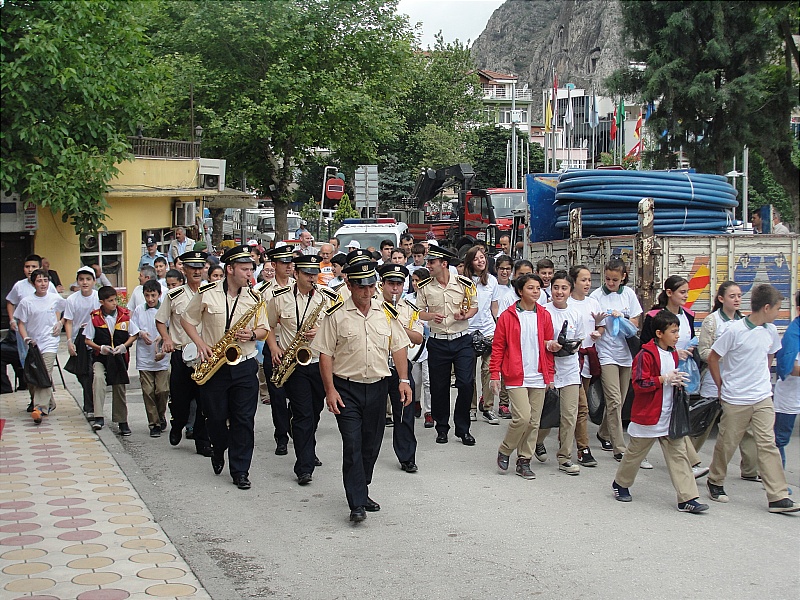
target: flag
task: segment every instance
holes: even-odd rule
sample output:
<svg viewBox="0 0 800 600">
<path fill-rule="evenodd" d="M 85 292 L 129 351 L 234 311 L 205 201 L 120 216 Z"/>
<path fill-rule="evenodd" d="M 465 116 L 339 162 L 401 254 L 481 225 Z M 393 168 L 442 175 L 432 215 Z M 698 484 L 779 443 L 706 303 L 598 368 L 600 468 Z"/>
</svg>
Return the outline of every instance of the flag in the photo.
<svg viewBox="0 0 800 600">
<path fill-rule="evenodd" d="M 558 85 L 557 74 L 554 70 L 553 75 L 553 90 L 552 99 L 553 109 L 552 107 L 553 115 L 553 123 L 555 123 L 554 128 L 557 127 L 558 113 L 558 104 L 557 106 L 558 94 L 557 95 Z"/>
<path fill-rule="evenodd" d="M 634 136 L 638 139 L 642 138 L 641 137 L 641 130 L 642 126 L 643 118 L 642 114 L 640 112 L 634 131 Z"/>
<path fill-rule="evenodd" d="M 570 130 L 573 128 L 574 118 L 573 110 L 572 106 L 571 97 L 568 96 L 568 99 L 566 113 L 564 118 L 564 122 L 565 126 L 569 126 Z"/>
<path fill-rule="evenodd" d="M 616 112 L 617 126 L 618 130 L 622 130 L 625 117 L 625 107 L 624 98 L 620 97 L 619 105 L 617 113 Z"/>
<path fill-rule="evenodd" d="M 593 93 L 593 98 L 592 96 L 591 102 L 589 118 L 589 126 L 592 128 L 596 128 L 599 124 L 599 115 L 597 105 L 597 99 L 596 94 Z"/>
<path fill-rule="evenodd" d="M 645 122 L 649 119 L 655 110 L 654 102 L 652 101 L 651 101 L 647 104 L 644 119 Z"/>
<path fill-rule="evenodd" d="M 626 158 L 632 158 L 636 160 L 641 160 L 642 141 L 641 140 L 636 144 L 635 144 L 631 150 L 627 153 Z"/>
<path fill-rule="evenodd" d="M 611 123 L 610 138 L 612 141 L 616 140 L 617 132 L 617 109 L 615 106 L 613 116 Z"/>
<path fill-rule="evenodd" d="M 552 104 L 549 98 L 546 102 L 545 111 L 545 132 L 549 134 L 552 130 L 552 123 L 553 117 Z"/>
</svg>

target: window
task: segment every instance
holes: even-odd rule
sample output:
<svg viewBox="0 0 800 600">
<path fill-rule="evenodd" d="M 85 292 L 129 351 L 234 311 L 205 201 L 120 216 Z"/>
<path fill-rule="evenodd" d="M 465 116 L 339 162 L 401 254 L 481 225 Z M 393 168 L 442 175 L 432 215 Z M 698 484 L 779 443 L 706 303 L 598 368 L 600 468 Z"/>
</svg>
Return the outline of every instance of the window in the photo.
<svg viewBox="0 0 800 600">
<path fill-rule="evenodd" d="M 512 118 L 513 113 L 516 113 L 516 123 L 528 123 L 528 113 L 527 109 L 517 109 L 514 111 L 509 107 L 504 107 L 499 109 L 499 118 L 498 122 L 504 124 L 510 124 L 515 121 Z"/>
<path fill-rule="evenodd" d="M 100 263 L 103 272 L 114 287 L 125 287 L 124 277 L 123 232 L 102 232 L 93 236 L 89 236 L 82 242 L 80 256 L 81 264 L 89 266 Z"/>
<path fill-rule="evenodd" d="M 161 229 L 156 229 L 142 230 L 141 243 L 141 255 L 146 254 L 146 247 L 145 242 L 146 238 L 151 236 L 154 237 L 157 245 L 157 252 L 158 252 L 166 256 L 168 255 L 169 246 L 174 236 L 174 229 L 170 228 L 165 228 Z M 191 233 L 187 230 L 187 236 L 191 237 Z"/>
</svg>

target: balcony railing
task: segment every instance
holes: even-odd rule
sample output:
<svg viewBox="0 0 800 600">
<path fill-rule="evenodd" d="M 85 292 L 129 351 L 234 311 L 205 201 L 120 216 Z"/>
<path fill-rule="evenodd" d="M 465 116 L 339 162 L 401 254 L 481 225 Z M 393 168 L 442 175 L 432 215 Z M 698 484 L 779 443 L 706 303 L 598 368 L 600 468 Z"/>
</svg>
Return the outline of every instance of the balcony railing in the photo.
<svg viewBox="0 0 800 600">
<path fill-rule="evenodd" d="M 483 88 L 483 99 L 511 100 L 512 95 L 510 90 L 506 90 L 502 88 L 490 89 Z M 516 89 L 514 95 L 517 100 L 532 100 L 532 90 Z"/>
<path fill-rule="evenodd" d="M 200 152 L 200 141 L 167 140 L 163 139 L 133 136 L 129 136 L 128 139 L 132 147 L 133 152 L 136 157 L 142 157 L 188 159 L 197 158 Z"/>
</svg>

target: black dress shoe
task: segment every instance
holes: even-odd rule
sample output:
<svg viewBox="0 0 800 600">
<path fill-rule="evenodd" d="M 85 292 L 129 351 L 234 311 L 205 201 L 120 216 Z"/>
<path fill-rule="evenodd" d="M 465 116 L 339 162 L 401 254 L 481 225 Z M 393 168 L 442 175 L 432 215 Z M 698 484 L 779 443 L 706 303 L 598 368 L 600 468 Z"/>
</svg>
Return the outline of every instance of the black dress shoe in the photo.
<svg viewBox="0 0 800 600">
<path fill-rule="evenodd" d="M 280 443 L 276 445 L 275 454 L 279 456 L 287 455 L 288 453 L 288 449 L 287 444 L 282 444 Z"/>
<path fill-rule="evenodd" d="M 224 467 L 225 463 L 224 456 L 215 456 L 212 452 L 211 461 L 213 470 L 216 475 L 219 475 L 222 471 Z"/>
<path fill-rule="evenodd" d="M 418 467 L 413 461 L 400 462 L 402 470 L 408 473 L 414 473 L 418 471 Z"/>
<path fill-rule="evenodd" d="M 201 455 L 205 457 L 213 457 L 213 451 L 211 447 L 212 446 L 204 445 L 202 446 L 196 446 L 196 453 Z"/>
<path fill-rule="evenodd" d="M 182 436 L 182 430 L 174 426 L 172 426 L 170 430 L 169 437 L 169 441 L 171 445 L 175 446 L 179 444 L 181 440 Z"/>
<path fill-rule="evenodd" d="M 251 482 L 246 474 L 241 474 L 234 477 L 233 480 L 239 489 L 243 490 L 247 490 L 251 488 Z"/>
<path fill-rule="evenodd" d="M 439 434 L 438 432 L 436 439 L 436 443 L 440 444 L 444 444 L 448 443 L 448 436 L 446 432 L 440 432 Z"/>
<path fill-rule="evenodd" d="M 364 507 L 356 507 L 350 511 L 350 522 L 360 522 L 365 520 L 367 515 L 366 516 L 366 511 Z"/>
<path fill-rule="evenodd" d="M 381 510 L 380 504 L 374 501 L 368 497 L 364 509 L 369 512 L 377 512 Z"/>
<path fill-rule="evenodd" d="M 26 410 L 26 412 L 31 413 L 34 409 L 34 405 L 32 400 L 27 407 Z"/>
<path fill-rule="evenodd" d="M 301 474 L 297 476 L 298 484 L 304 486 L 304 485 L 308 485 L 313 479 L 312 474 L 308 473 L 301 473 Z"/>
<path fill-rule="evenodd" d="M 476 442 L 475 438 L 468 432 L 461 434 L 456 434 L 456 437 L 459 437 L 461 440 L 463 445 L 470 446 L 475 446 Z"/>
<path fill-rule="evenodd" d="M 315 454 L 314 459 L 314 464 L 316 467 L 320 467 L 323 464 Z"/>
</svg>

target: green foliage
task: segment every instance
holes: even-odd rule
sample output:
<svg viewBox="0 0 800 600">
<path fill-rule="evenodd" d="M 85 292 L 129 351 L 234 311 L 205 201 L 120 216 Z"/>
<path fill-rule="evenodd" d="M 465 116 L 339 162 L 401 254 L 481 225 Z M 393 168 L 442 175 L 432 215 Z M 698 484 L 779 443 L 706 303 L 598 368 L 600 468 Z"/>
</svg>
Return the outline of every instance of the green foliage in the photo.
<svg viewBox="0 0 800 600">
<path fill-rule="evenodd" d="M 400 205 L 402 201 L 410 196 L 416 177 L 416 172 L 405 168 L 399 162 L 397 155 L 391 154 L 379 160 L 379 211 L 384 212 L 395 206 Z"/>
<path fill-rule="evenodd" d="M 327 156 L 311 156 L 302 163 L 298 169 L 299 175 L 295 176 L 297 186 L 293 193 L 293 201 L 302 201 L 307 198 L 312 197 L 319 203 L 322 193 L 322 180 L 326 166 L 338 166 L 336 161 L 332 161 L 331 157 Z M 327 198 L 325 200 L 326 208 L 332 208 L 335 203 Z M 336 175 L 329 170 L 328 175 Z"/>
<path fill-rule="evenodd" d="M 149 121 L 158 108 L 160 90 L 157 66 L 153 64 L 145 47 L 146 39 L 140 23 L 143 6 L 132 2 L 87 1 L 59 2 L 31 2 L 7 0 L 0 9 L 2 20 L 1 51 L 2 126 L 0 136 L 3 165 L 0 186 L 53 211 L 62 213 L 80 235 L 92 234 L 101 229 L 107 206 L 104 196 L 108 183 L 118 171 L 115 165 L 131 157 L 126 135 L 134 134 L 137 123 Z"/>
<path fill-rule="evenodd" d="M 349 195 L 345 192 L 339 202 L 338 208 L 334 215 L 333 222 L 339 223 L 348 218 L 357 218 L 361 215 L 352 204 Z"/>
<path fill-rule="evenodd" d="M 419 161 L 416 166 L 418 171 L 424 168 L 439 168 L 467 161 L 468 157 L 467 141 L 472 132 L 466 129 L 451 129 L 431 123 L 424 126 L 414 137 L 414 144 L 418 151 Z"/>
<path fill-rule="evenodd" d="M 312 197 L 308 197 L 301 207 L 300 212 L 301 219 L 305 220 L 309 223 L 317 223 L 320 217 L 319 202 Z"/>
<path fill-rule="evenodd" d="M 761 155 L 756 152 L 751 152 L 749 166 L 749 207 L 750 211 L 765 205 L 773 205 L 780 213 L 785 221 L 793 221 L 796 215 L 796 208 L 792 204 L 785 190 L 777 181 Z"/>
</svg>

